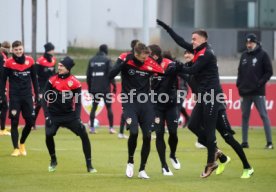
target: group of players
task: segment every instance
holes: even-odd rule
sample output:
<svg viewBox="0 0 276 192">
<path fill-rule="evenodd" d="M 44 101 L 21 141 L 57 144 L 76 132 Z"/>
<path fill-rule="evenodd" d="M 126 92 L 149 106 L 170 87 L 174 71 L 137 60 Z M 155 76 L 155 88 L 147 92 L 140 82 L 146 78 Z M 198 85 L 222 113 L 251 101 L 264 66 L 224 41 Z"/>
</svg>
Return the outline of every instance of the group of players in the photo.
<svg viewBox="0 0 276 192">
<path fill-rule="evenodd" d="M 106 71 L 109 85 L 119 73 L 121 73 L 122 93 L 128 95 L 136 91 L 133 99 L 122 103 L 123 113 L 122 117 L 129 131 L 128 146 L 128 159 L 126 169 L 126 176 L 130 178 L 134 176 L 134 154 L 137 146 L 138 128 L 142 128 L 143 142 L 141 152 L 141 159 L 138 176 L 139 178 L 150 179 L 145 169 L 150 150 L 152 131 L 156 131 L 156 147 L 160 159 L 162 173 L 165 177 L 174 175 L 166 161 L 166 145 L 164 140 L 165 126 L 167 126 L 169 135 L 168 142 L 170 150 L 170 160 L 174 169 L 180 169 L 181 165 L 176 156 L 178 140 L 177 132 L 179 112 L 178 107 L 178 77 L 185 79 L 195 95 L 196 103 L 189 121 L 188 128 L 198 137 L 198 141 L 207 148 L 208 153 L 206 166 L 199 177 L 206 178 L 216 170 L 216 174 L 221 174 L 231 159 L 227 156 L 217 147 L 215 131 L 217 129 L 227 144 L 231 146 L 242 161 L 243 171 L 241 178 L 250 178 L 254 171 L 249 163 L 241 146 L 233 137 L 234 132 L 231 128 L 227 118 L 225 104 L 216 100 L 208 100 L 210 94 L 214 94 L 214 98 L 222 92 L 220 83 L 216 58 L 211 48 L 207 42 L 208 38 L 207 32 L 203 30 L 197 30 L 192 33 L 192 43 L 189 43 L 179 36 L 164 22 L 157 20 L 157 24 L 164 28 L 177 43 L 186 50 L 184 55 L 187 63 L 183 63 L 164 57 L 161 48 L 157 45 L 146 45 L 138 41 L 133 42 L 133 49 L 120 55 L 115 64 Z M 42 105 L 44 110 L 46 135 L 46 143 L 51 159 L 48 169 L 50 173 L 56 170 L 57 160 L 55 149 L 54 137 L 60 126 L 68 128 L 81 138 L 87 171 L 93 173 L 98 171 L 92 166 L 91 157 L 91 146 L 85 127 L 81 121 L 81 84 L 70 72 L 75 63 L 70 57 L 66 56 L 58 64 L 56 74 L 55 67 L 56 59 L 53 55 L 54 51 L 54 45 L 50 43 L 45 44 L 45 52 L 37 61 L 36 65 L 32 58 L 24 54 L 24 47 L 20 41 L 14 41 L 12 45 L 12 54 L 10 58 L 3 52 L 0 88 L 1 115 L 6 112 L 4 107 L 7 102 L 5 91 L 7 79 L 9 80 L 9 117 L 11 121 L 11 136 L 14 149 L 11 156 L 27 155 L 25 142 L 31 130 L 35 125 L 35 120 Z M 91 94 L 95 94 L 97 85 L 93 84 L 93 77 L 103 75 L 99 73 L 92 68 L 101 64 L 91 59 L 89 63 L 87 74 L 88 89 Z M 19 141 L 18 125 L 20 111 L 26 122 Z M 143 102 L 139 102 L 138 95 L 148 96 L 151 91 L 156 92 L 154 104 L 149 98 Z M 107 55 L 106 47 L 100 47 L 99 55 Z M 165 94 L 169 99 L 164 103 L 157 99 Z M 35 95 L 36 109 L 33 108 L 32 87 Z M 89 130 L 93 132 L 93 121 Z M 115 132 L 110 125 L 110 133 Z M 92 115 L 91 120 L 95 118 L 95 111 Z M 65 94 L 72 94 L 76 97 L 71 97 Z M 90 71 L 89 66 L 93 66 Z"/>
<path fill-rule="evenodd" d="M 57 70 L 57 74 L 55 69 L 56 59 L 53 55 L 55 46 L 51 43 L 44 44 L 45 52 L 38 60 L 36 65 L 33 58 L 24 54 L 24 48 L 21 41 L 14 41 L 11 46 L 12 50 L 12 55 L 8 58 L 6 54 L 2 51 L 1 66 L 0 96 L 1 110 L 1 114 L 7 112 L 3 110 L 3 106 L 7 106 L 7 100 L 5 91 L 7 80 L 9 81 L 9 117 L 11 120 L 11 136 L 14 150 L 10 155 L 16 157 L 21 155 L 26 156 L 27 152 L 25 146 L 25 142 L 33 127 L 35 127 L 35 122 L 41 106 L 44 108 L 46 136 L 46 145 L 48 149 L 51 160 L 48 170 L 51 172 L 56 170 L 57 162 L 54 139 L 55 134 L 60 126 L 65 127 L 69 129 L 81 138 L 86 162 L 87 171 L 93 173 L 98 171 L 92 167 L 91 156 L 91 148 L 90 141 L 85 128 L 80 119 L 81 107 L 81 97 L 73 97 L 64 101 L 65 93 L 71 92 L 75 94 L 81 94 L 81 84 L 70 72 L 75 63 L 70 57 L 66 56 L 58 63 Z M 20 112 L 25 120 L 25 125 L 22 132 L 20 140 L 19 139 L 18 127 Z M 35 98 L 33 103 L 33 91 Z M 45 95 L 47 92 L 52 94 Z M 36 106 L 34 109 L 34 101 Z M 5 119 L 0 120 L 5 122 Z"/>
</svg>

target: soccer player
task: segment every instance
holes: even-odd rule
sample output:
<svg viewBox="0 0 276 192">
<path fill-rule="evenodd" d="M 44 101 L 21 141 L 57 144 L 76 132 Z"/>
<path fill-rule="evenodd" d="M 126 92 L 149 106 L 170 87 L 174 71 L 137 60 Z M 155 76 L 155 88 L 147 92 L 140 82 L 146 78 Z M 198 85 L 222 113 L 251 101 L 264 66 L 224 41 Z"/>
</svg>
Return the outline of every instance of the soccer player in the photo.
<svg viewBox="0 0 276 192">
<path fill-rule="evenodd" d="M 115 94 L 116 92 L 116 83 L 114 79 L 110 80 L 109 81 L 108 75 L 111 68 L 112 64 L 111 60 L 107 57 L 108 53 L 108 49 L 107 45 L 104 44 L 99 46 L 99 52 L 94 57 L 90 59 L 87 70 L 86 74 L 87 78 L 88 90 L 92 95 L 93 96 L 92 105 L 90 116 L 90 133 L 95 134 L 96 132 L 94 126 L 95 113 L 96 111 L 101 98 L 103 98 L 104 101 L 107 109 L 108 118 L 109 122 L 109 133 L 111 134 L 115 134 L 116 132 L 114 128 L 113 127 L 113 115 L 111 101 L 111 88 L 110 84 L 112 84 L 113 88 L 112 93 Z"/>
<path fill-rule="evenodd" d="M 91 147 L 89 139 L 85 127 L 82 123 L 80 118 L 81 110 L 81 83 L 70 73 L 71 69 L 74 65 L 74 61 L 68 56 L 61 60 L 58 64 L 58 73 L 50 78 L 46 85 L 45 89 L 45 93 L 43 99 L 43 106 L 44 112 L 46 119 L 46 123 L 45 127 L 46 131 L 46 143 L 51 160 L 48 170 L 50 172 L 56 171 L 57 161 L 55 150 L 55 146 L 54 137 L 58 131 L 59 127 L 66 127 L 74 133 L 81 138 L 83 151 L 84 152 L 87 170 L 88 172 L 93 173 L 98 172 L 93 167 L 91 161 Z"/>
<path fill-rule="evenodd" d="M 242 179 L 250 178 L 254 171 L 254 170 L 250 165 L 244 152 L 242 148 L 233 136 L 235 133 L 231 128 L 231 126 L 228 120 L 226 111 L 226 107 L 224 102 L 220 103 L 216 128 L 220 134 L 227 144 L 231 146 L 239 157 L 242 162 L 243 166 L 243 173 L 241 177 Z M 202 123 L 197 120 L 197 116 L 199 108 L 194 107 L 193 113 L 192 120 L 188 127 L 198 138 L 199 144 L 206 147 L 206 139 L 204 129 L 199 129 L 199 127 L 202 127 Z M 226 166 L 232 159 L 221 152 L 218 148 L 216 154 L 216 159 L 220 159 L 220 163 L 216 172 L 217 175 L 223 173 Z M 188 78 L 189 87 L 191 87 L 193 94 L 197 95 L 197 83 L 191 74 Z M 192 60 L 194 56 L 193 54 L 186 50 L 184 54 L 185 61 L 187 61 L 186 66 L 191 67 L 193 64 Z"/>
<path fill-rule="evenodd" d="M 241 146 L 238 142 L 233 136 L 235 132 L 231 129 L 231 126 L 228 120 L 226 112 L 226 107 L 224 104 L 220 104 L 218 111 L 218 116 L 216 124 L 216 128 L 226 143 L 232 147 L 232 148 L 236 153 L 239 157 L 242 162 L 243 166 L 243 172 L 241 178 L 244 179 L 250 178 L 254 172 L 254 170 L 249 163 L 245 154 Z M 188 126 L 188 127 L 198 138 L 198 142 L 204 146 L 208 146 L 207 145 L 206 133 L 202 123 L 198 121 L 198 114 L 200 114 L 200 108 L 196 107 L 193 110 L 191 117 L 191 121 Z M 227 164 L 231 161 L 230 157 L 223 154 L 217 147 L 217 150 L 215 156 L 215 160 L 219 159 L 220 163 L 216 171 L 217 176 L 218 175 L 223 173 Z"/>
<path fill-rule="evenodd" d="M 192 89 L 193 99 L 196 100 L 196 89 L 197 85 L 196 87 L 196 82 L 193 77 L 193 75 L 189 75 L 185 74 L 185 77 L 183 74 L 182 76 L 188 84 L 191 89 Z M 194 57 L 193 53 L 190 52 L 186 50 L 185 49 L 183 57 L 184 56 L 185 65 L 188 66 L 190 65 L 188 64 L 192 64 L 192 60 Z M 195 143 L 195 147 L 201 149 L 205 149 L 206 147 L 199 142 L 198 143 L 198 139 Z"/>
<path fill-rule="evenodd" d="M 119 131 L 118 138 L 122 139 L 126 139 L 130 138 L 128 136 L 124 134 L 124 128 L 126 123 L 124 117 L 123 112 L 121 115 L 120 122 L 120 126 Z M 140 41 L 136 39 L 135 39 L 131 41 L 130 45 L 131 49 L 131 53 L 134 53 L 134 49 L 135 45 Z"/>
<path fill-rule="evenodd" d="M 54 57 L 54 50 L 55 48 L 53 44 L 49 42 L 44 45 L 45 51 L 43 55 L 37 59 L 36 68 L 38 78 L 38 82 L 40 89 L 40 98 L 43 95 L 45 86 L 50 77 L 54 75 L 56 71 L 55 72 L 56 57 Z M 38 116 L 39 112 L 41 108 L 41 103 L 37 103 L 37 104 L 35 108 L 35 123 Z M 35 125 L 34 128 L 35 129 L 36 129 Z"/>
<path fill-rule="evenodd" d="M 129 53 L 129 52 L 121 54 L 117 60 L 116 63 L 110 72 L 109 78 L 112 79 L 121 71 L 122 83 L 122 100 L 123 112 L 130 134 L 128 141 L 128 159 L 126 171 L 126 176 L 130 178 L 134 176 L 134 155 L 136 148 L 137 144 L 138 132 L 138 124 L 141 127 L 143 136 L 143 141 L 141 153 L 141 160 L 138 177 L 145 179 L 150 179 L 145 170 L 146 163 L 150 152 L 151 132 L 153 128 L 154 117 L 154 113 L 153 109 L 152 104 L 148 98 L 150 90 L 150 77 L 154 71 L 155 72 L 163 73 L 163 69 L 152 59 L 149 58 L 149 50 L 143 43 L 137 43 L 134 48 L 134 53 Z"/>
<path fill-rule="evenodd" d="M 38 102 L 39 101 L 39 97 L 38 93 L 39 91 L 36 73 L 35 71 L 33 58 L 24 54 L 24 49 L 23 45 L 21 41 L 14 41 L 12 44 L 12 57 L 8 59 L 5 63 L 3 75 L 3 85 L 1 88 L 0 92 L 2 100 L 6 100 L 5 93 L 5 87 L 8 78 L 9 80 L 9 96 L 10 100 L 9 113 L 9 117 L 11 120 L 11 136 L 14 149 L 13 153 L 11 155 L 15 157 L 21 155 L 27 156 L 27 152 L 25 146 L 25 142 L 31 130 L 34 125 L 34 114 L 32 94 L 32 85 L 33 85 L 35 96 L 35 101 Z M 23 129 L 19 144 L 18 143 L 19 134 L 18 131 L 19 117 L 21 111 L 22 115 L 25 120 L 25 125 Z"/>
<path fill-rule="evenodd" d="M 124 117 L 123 113 L 122 112 L 120 120 L 120 124 L 118 136 L 119 139 L 128 139 L 129 137 L 128 136 L 124 134 L 124 128 L 126 123 Z"/>
<path fill-rule="evenodd" d="M 184 67 L 179 64 L 179 68 L 183 73 L 192 74 L 198 83 L 197 93 L 198 91 L 198 99 L 202 102 L 197 102 L 195 107 L 200 108 L 197 115 L 198 117 L 197 121 L 201 121 L 204 123 L 204 127 L 206 135 L 206 145 L 208 153 L 207 160 L 207 164 L 204 170 L 201 174 L 201 177 L 204 178 L 208 177 L 218 166 L 215 160 L 216 144 L 216 136 L 215 132 L 216 128 L 216 124 L 218 116 L 218 110 L 219 102 L 215 99 L 220 92 L 220 86 L 218 70 L 216 57 L 213 52 L 211 48 L 207 42 L 208 38 L 207 32 L 203 30 L 197 30 L 192 33 L 192 39 L 191 43 L 186 42 L 183 38 L 177 35 L 168 25 L 161 21 L 157 19 L 157 24 L 163 27 L 175 41 L 177 44 L 191 52 L 194 52 L 194 57 L 193 62 L 194 64 L 190 67 Z"/>
<path fill-rule="evenodd" d="M 0 136 L 6 135 L 10 136 L 12 134 L 5 128 L 6 124 L 6 119 L 8 108 L 8 104 L 5 99 L 1 104 L 0 102 L 0 119 L 1 125 Z M 4 67 L 4 64 L 8 58 L 10 51 L 10 46 L 11 48 L 10 42 L 6 41 L 5 40 L 2 44 L 1 42 L 0 55 L 0 76 L 2 79 Z M 6 95 L 6 92 L 5 93 Z"/>
<path fill-rule="evenodd" d="M 188 93 L 188 87 L 185 77 L 186 79 L 185 74 L 178 74 L 178 79 L 177 77 L 178 82 L 177 85 L 178 83 L 177 89 L 180 91 L 178 96 L 180 100 L 181 101 L 177 103 L 178 117 L 179 120 L 181 114 L 183 115 L 185 119 L 183 123 L 182 128 L 185 128 L 188 124 L 190 116 L 188 114 L 186 110 L 183 106 L 183 103 L 185 99 L 185 97 Z M 163 55 L 162 53 L 163 58 L 165 58 L 169 59 L 173 61 L 175 60 L 172 56 L 171 52 L 169 51 L 163 51 Z M 180 121 L 177 123 L 181 124 Z"/>
<path fill-rule="evenodd" d="M 234 150 L 241 160 L 243 164 L 244 169 L 241 178 L 245 179 L 250 178 L 253 173 L 254 173 L 254 169 L 250 165 L 242 148 L 233 136 L 234 132 L 231 128 L 227 116 L 226 111 L 226 107 L 224 101 L 220 101 L 222 102 L 218 102 L 218 114 L 216 124 L 216 128 L 223 138 L 227 144 L 229 144 Z M 207 147 L 207 129 L 203 126 L 207 126 L 202 122 L 198 120 L 201 118 L 202 108 L 197 103 L 192 111 L 191 120 L 188 127 L 198 138 L 199 143 L 200 143 Z M 217 171 L 216 169 L 216 174 L 221 174 L 224 170 L 226 165 L 231 161 L 230 157 L 224 155 L 216 146 L 215 160 L 219 159 L 221 163 L 219 165 Z M 199 85 L 197 80 L 194 75 L 189 75 L 188 80 L 189 85 L 191 88 L 197 99 L 198 91 L 198 87 Z M 185 64 L 185 67 L 193 67 L 194 63 L 194 57 L 192 53 L 188 51 L 185 51 L 185 60 L 190 62 Z M 217 91 L 223 93 L 220 84 Z"/>
<path fill-rule="evenodd" d="M 152 76 L 151 83 L 151 88 L 154 92 L 156 94 L 154 98 L 155 123 L 156 139 L 156 146 L 159 157 L 161 162 L 162 172 L 164 176 L 172 176 L 173 174 L 169 168 L 166 161 L 166 145 L 164 139 L 165 128 L 165 124 L 167 124 L 169 135 L 168 142 L 170 149 L 170 159 L 174 168 L 178 170 L 182 167 L 176 157 L 176 152 L 178 141 L 177 130 L 178 126 L 177 101 L 177 73 L 168 75 L 157 74 Z M 153 45 L 148 46 L 151 52 L 150 55 L 163 69 L 165 71 L 169 66 L 173 64 L 173 61 L 162 57 L 162 52 L 161 48 L 157 45 L 153 44 Z M 162 95 L 167 95 L 163 97 Z"/>
</svg>

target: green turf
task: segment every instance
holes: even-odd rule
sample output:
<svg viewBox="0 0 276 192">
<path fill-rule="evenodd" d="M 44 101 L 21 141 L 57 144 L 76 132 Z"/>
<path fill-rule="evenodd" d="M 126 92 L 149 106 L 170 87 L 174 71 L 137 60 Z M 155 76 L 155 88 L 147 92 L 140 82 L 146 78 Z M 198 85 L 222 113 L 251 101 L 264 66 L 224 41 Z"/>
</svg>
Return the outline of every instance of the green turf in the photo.
<svg viewBox="0 0 276 192">
<path fill-rule="evenodd" d="M 245 150 L 249 160 L 255 170 L 255 174 L 251 179 L 245 180 L 240 179 L 242 172 L 242 168 L 241 163 L 230 147 L 225 144 L 218 135 L 218 143 L 222 150 L 232 158 L 231 162 L 228 166 L 223 174 L 219 176 L 213 175 L 206 179 L 198 178 L 203 169 L 206 158 L 206 150 L 202 149 L 197 149 L 194 147 L 195 137 L 186 129 L 179 129 L 179 143 L 177 155 L 182 165 L 182 170 L 174 171 L 169 161 L 168 163 L 175 176 L 171 177 L 164 177 L 161 173 L 160 163 L 158 157 L 155 146 L 155 141 L 152 141 L 152 148 L 146 169 L 148 174 L 151 178 L 148 180 L 142 180 L 137 178 L 139 164 L 140 160 L 141 138 L 139 138 L 137 150 L 135 154 L 135 174 L 134 178 L 130 179 L 125 176 L 125 170 L 127 155 L 127 140 L 119 140 L 116 135 L 110 135 L 106 128 L 100 128 L 98 134 L 89 136 L 92 142 L 93 154 L 93 163 L 98 172 L 95 174 L 87 174 L 84 159 L 79 138 L 75 136 L 69 131 L 61 128 L 55 138 L 58 162 L 57 171 L 53 173 L 48 173 L 49 158 L 45 143 L 44 132 L 44 128 L 39 130 L 33 131 L 27 141 L 26 146 L 28 154 L 26 157 L 11 157 L 12 148 L 10 136 L 0 136 L 0 192 L 59 192 L 64 191 L 68 192 L 97 191 L 112 191 L 116 192 L 137 191 L 143 192 L 148 191 L 165 191 L 169 192 L 174 191 L 178 192 L 183 191 L 226 192 L 230 191 L 239 192 L 257 192 L 261 191 L 266 192 L 275 191 L 276 183 L 276 155 L 275 150 L 264 150 L 265 141 L 264 132 L 262 129 L 249 130 L 249 139 L 250 149 Z M 240 142 L 241 133 L 238 128 L 236 137 Z M 276 131 L 274 128 L 273 133 L 274 139 L 276 136 Z"/>
<path fill-rule="evenodd" d="M 77 75 L 86 75 L 87 65 L 88 67 L 88 62 L 89 58 L 80 58 L 76 57 L 75 59 L 74 57 L 74 60 L 76 64 L 76 66 L 72 68 L 72 74 Z"/>
<path fill-rule="evenodd" d="M 98 49 L 93 48 L 89 48 L 73 47 L 68 47 L 68 52 L 67 50 L 68 55 L 83 56 L 88 56 L 95 55 L 97 53 Z M 109 49 L 109 55 L 118 55 L 124 51 L 126 50 L 121 50 Z"/>
<path fill-rule="evenodd" d="M 69 47 L 68 48 L 68 52 L 67 54 L 72 57 L 73 57 L 76 64 L 76 66 L 72 69 L 72 73 L 75 75 L 86 75 L 86 72 L 89 59 L 97 53 L 98 49 L 87 48 Z M 124 50 L 119 50 L 109 49 L 109 54 L 108 56 L 112 59 L 113 63 Z"/>
</svg>

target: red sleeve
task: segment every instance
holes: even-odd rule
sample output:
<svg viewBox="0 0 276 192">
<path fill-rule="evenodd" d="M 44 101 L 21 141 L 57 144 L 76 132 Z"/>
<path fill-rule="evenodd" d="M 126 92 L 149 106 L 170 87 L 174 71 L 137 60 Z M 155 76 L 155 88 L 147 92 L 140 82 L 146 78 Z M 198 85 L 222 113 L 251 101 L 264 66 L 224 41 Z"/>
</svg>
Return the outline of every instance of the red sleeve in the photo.
<svg viewBox="0 0 276 192">
<path fill-rule="evenodd" d="M 10 58 L 6 60 L 4 64 L 4 67 L 9 68 L 12 58 Z"/>
<path fill-rule="evenodd" d="M 124 60 L 125 60 L 126 56 L 131 53 L 129 52 L 124 52 L 126 53 L 122 53 L 119 57 L 119 59 Z"/>
<path fill-rule="evenodd" d="M 33 58 L 29 56 L 26 56 L 27 63 L 28 61 L 30 65 L 33 65 L 35 63 Z M 26 64 L 26 61 L 25 62 Z"/>
<path fill-rule="evenodd" d="M 79 80 L 78 81 L 76 77 L 72 75 L 69 81 L 72 81 L 71 91 L 72 90 L 76 89 L 81 88 L 81 84 Z"/>
</svg>

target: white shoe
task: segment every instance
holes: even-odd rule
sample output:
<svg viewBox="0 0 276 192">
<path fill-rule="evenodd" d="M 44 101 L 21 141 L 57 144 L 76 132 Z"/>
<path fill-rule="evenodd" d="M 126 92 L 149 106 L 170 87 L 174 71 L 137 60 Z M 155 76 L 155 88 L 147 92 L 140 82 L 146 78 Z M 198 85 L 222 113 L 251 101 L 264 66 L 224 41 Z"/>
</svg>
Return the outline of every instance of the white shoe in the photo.
<svg viewBox="0 0 276 192">
<path fill-rule="evenodd" d="M 116 134 L 117 133 L 115 129 L 114 128 L 110 128 L 109 131 L 110 134 Z"/>
<path fill-rule="evenodd" d="M 119 133 L 118 136 L 119 139 L 128 139 L 129 137 L 128 136 L 121 133 Z"/>
<path fill-rule="evenodd" d="M 168 170 L 167 172 L 165 168 L 162 168 L 162 172 L 164 176 L 173 176 L 173 174 L 169 168 L 169 172 Z"/>
<path fill-rule="evenodd" d="M 149 179 L 150 178 L 145 171 L 146 170 L 143 170 L 139 172 L 138 177 L 142 179 Z"/>
<path fill-rule="evenodd" d="M 11 136 L 11 134 L 8 130 L 4 129 L 5 130 L 0 130 L 0 136 Z"/>
<path fill-rule="evenodd" d="M 195 142 L 195 147 L 199 149 L 206 149 L 206 147 L 200 143 L 199 142 Z"/>
<path fill-rule="evenodd" d="M 172 165 L 174 168 L 174 169 L 178 170 L 182 167 L 181 166 L 180 162 L 176 159 L 170 158 Z"/>
<path fill-rule="evenodd" d="M 134 174 L 134 164 L 130 163 L 127 164 L 126 172 L 126 176 L 130 178 L 132 178 Z"/>
</svg>

